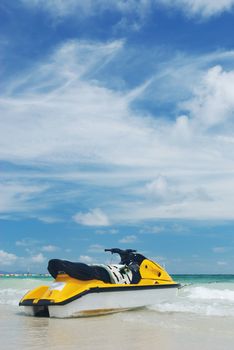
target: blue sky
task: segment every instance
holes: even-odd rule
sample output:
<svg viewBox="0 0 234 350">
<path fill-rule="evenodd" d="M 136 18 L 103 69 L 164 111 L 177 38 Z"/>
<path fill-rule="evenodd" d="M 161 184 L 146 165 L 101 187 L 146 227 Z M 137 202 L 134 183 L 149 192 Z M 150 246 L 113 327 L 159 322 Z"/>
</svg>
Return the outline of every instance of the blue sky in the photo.
<svg viewBox="0 0 234 350">
<path fill-rule="evenodd" d="M 2 0 L 0 4 L 0 227 L 0 271 L 28 270 L 45 273 L 48 259 L 56 257 L 91 263 L 106 261 L 107 257 L 102 251 L 106 247 L 135 248 L 166 266 L 170 273 L 233 273 L 234 231 L 234 118 L 234 0 L 221 0 L 217 2 L 209 0 L 91 0 L 87 1 L 73 0 Z"/>
</svg>

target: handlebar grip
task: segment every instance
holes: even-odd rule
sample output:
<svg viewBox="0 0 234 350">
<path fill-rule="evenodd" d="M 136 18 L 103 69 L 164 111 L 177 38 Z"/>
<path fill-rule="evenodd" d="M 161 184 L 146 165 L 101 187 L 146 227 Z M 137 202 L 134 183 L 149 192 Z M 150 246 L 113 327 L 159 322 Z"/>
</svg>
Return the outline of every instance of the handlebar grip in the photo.
<svg viewBox="0 0 234 350">
<path fill-rule="evenodd" d="M 118 248 L 110 248 L 112 249 L 107 248 L 109 249 L 104 249 L 105 252 L 109 251 L 110 252 L 113 254 L 114 253 L 116 253 L 120 255 L 120 256 L 123 255 L 134 253 L 136 252 L 136 250 L 130 249 L 123 250 Z"/>
</svg>

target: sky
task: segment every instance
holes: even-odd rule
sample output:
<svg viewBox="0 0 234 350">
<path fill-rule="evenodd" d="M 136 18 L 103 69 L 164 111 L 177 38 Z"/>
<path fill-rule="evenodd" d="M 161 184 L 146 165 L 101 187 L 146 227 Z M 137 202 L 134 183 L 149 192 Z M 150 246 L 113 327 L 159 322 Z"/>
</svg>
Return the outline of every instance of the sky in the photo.
<svg viewBox="0 0 234 350">
<path fill-rule="evenodd" d="M 234 251 L 234 0 L 13 0 L 0 0 L 0 271 L 17 271 L 46 272 L 48 259 L 55 258 L 92 263 L 110 262 L 110 256 L 102 250 L 109 247 L 133 248 L 166 267 L 170 273 L 233 273 Z"/>
</svg>

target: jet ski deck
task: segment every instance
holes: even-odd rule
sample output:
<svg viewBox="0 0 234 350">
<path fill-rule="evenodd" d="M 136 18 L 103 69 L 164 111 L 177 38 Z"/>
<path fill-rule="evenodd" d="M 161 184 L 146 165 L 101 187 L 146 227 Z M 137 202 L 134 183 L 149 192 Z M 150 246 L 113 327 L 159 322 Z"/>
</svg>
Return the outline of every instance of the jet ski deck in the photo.
<svg viewBox="0 0 234 350">
<path fill-rule="evenodd" d="M 49 263 L 49 271 L 51 270 L 56 280 L 49 286 L 41 286 L 27 293 L 21 300 L 19 305 L 25 307 L 26 313 L 35 316 L 60 317 L 71 317 L 95 315 L 138 308 L 169 300 L 176 294 L 179 284 L 175 283 L 165 270 L 159 265 L 132 250 L 128 250 L 124 251 L 113 247 L 110 252 L 120 254 L 121 258 L 120 265 L 88 265 L 76 263 L 72 263 L 58 260 L 51 260 Z M 109 279 L 107 283 L 107 275 L 103 271 L 109 271 Z M 65 271 L 58 271 L 62 266 Z M 100 279 L 92 279 L 94 275 Z M 75 271 L 74 267 L 81 268 Z M 84 279 L 73 278 L 74 276 L 82 278 Z"/>
</svg>

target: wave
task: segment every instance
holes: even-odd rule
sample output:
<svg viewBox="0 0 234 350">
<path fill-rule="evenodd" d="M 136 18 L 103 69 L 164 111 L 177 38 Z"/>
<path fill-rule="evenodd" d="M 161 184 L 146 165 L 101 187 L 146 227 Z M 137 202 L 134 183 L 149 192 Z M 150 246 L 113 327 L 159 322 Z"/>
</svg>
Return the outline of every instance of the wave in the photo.
<svg viewBox="0 0 234 350">
<path fill-rule="evenodd" d="M 188 296 L 190 299 L 199 300 L 216 300 L 218 301 L 223 300 L 227 302 L 230 301 L 230 302 L 234 302 L 234 290 L 224 289 L 223 290 L 219 289 L 213 289 L 205 287 L 194 287 Z"/>
<path fill-rule="evenodd" d="M 218 289 L 216 284 L 210 285 L 205 286 L 195 286 L 193 285 L 184 287 L 178 292 L 178 296 L 170 302 L 165 303 L 161 304 L 156 304 L 148 308 L 152 310 L 165 313 L 177 312 L 180 313 L 190 313 L 208 316 L 234 316 L 234 284 L 228 284 L 229 289 L 227 289 L 227 285 L 224 284 L 219 286 Z"/>
<path fill-rule="evenodd" d="M 32 279 L 24 278 L 26 279 L 20 278 L 22 279 L 11 278 L 13 279 L 7 278 L 9 279 L 4 279 L 0 280 L 0 304 L 4 305 L 14 305 L 14 306 L 18 305 L 18 304 L 20 300 L 28 291 L 41 285 L 47 285 L 51 284 L 51 281 L 43 279 Z"/>
</svg>

